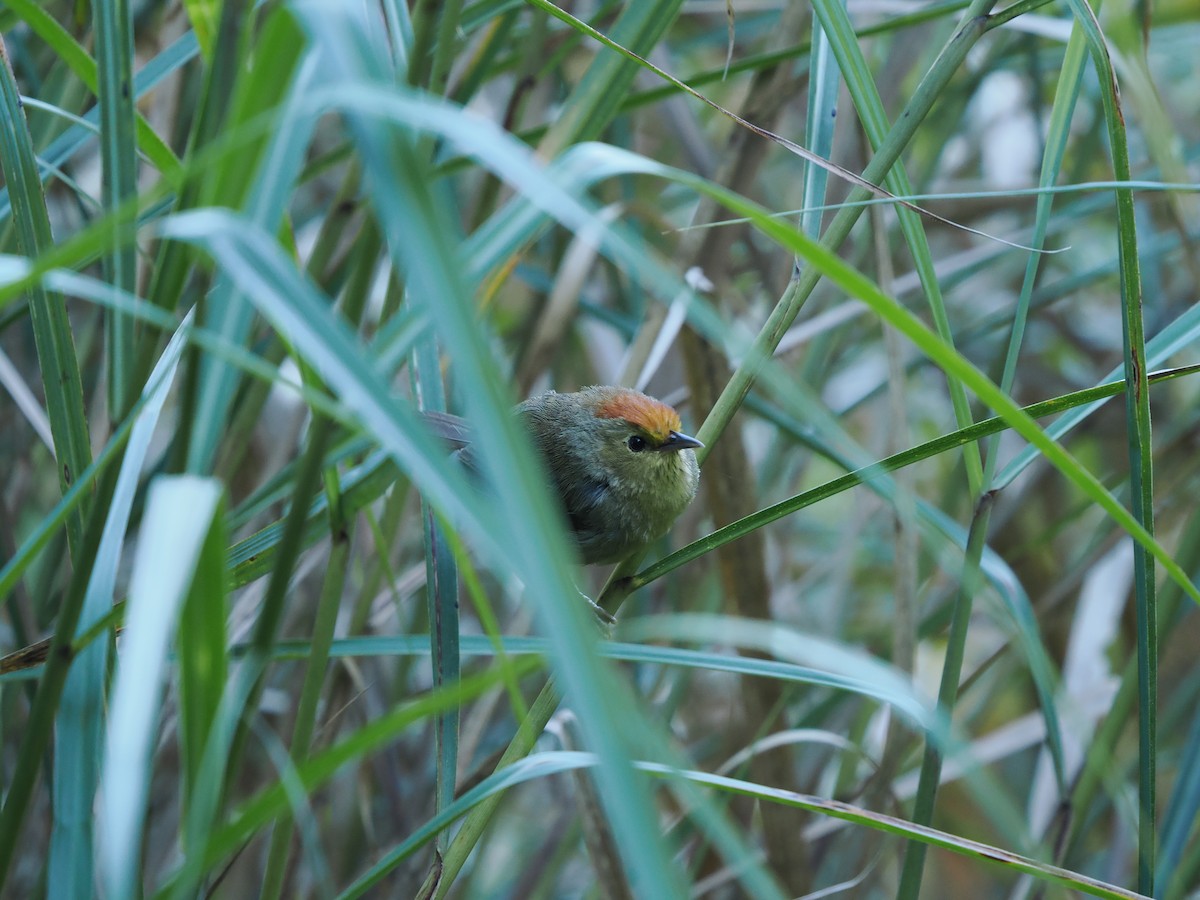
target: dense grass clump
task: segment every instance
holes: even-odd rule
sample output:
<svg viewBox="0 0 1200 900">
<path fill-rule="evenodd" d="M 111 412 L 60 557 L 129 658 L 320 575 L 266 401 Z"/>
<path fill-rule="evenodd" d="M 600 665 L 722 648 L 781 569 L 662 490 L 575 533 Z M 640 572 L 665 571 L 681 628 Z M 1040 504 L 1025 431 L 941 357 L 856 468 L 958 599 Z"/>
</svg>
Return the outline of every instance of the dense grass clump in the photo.
<svg viewBox="0 0 1200 900">
<path fill-rule="evenodd" d="M 809 3 L 287 2 L 7 1 L 0 9 L 0 387 L 0 890 L 9 897 L 880 897 L 1189 896 L 1200 889 L 1200 681 L 1195 670 L 1200 532 L 1196 443 L 1200 260 L 1200 9 L 1190 0 L 1141 5 L 1064 0 Z M 604 572 L 580 571 L 532 449 L 508 412 L 523 396 L 591 384 L 633 385 L 671 403 L 703 444 L 700 496 L 664 541 Z M 469 476 L 425 426 L 422 410 L 463 415 L 483 452 Z M 618 618 L 611 633 L 594 622 L 580 588 Z"/>
</svg>

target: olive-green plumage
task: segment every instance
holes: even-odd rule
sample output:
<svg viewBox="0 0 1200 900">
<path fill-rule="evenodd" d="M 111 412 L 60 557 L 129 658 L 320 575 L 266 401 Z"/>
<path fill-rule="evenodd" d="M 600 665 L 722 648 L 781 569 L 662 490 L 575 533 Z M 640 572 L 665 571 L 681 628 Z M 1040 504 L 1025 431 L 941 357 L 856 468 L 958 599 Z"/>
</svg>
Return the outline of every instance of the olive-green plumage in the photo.
<svg viewBox="0 0 1200 900">
<path fill-rule="evenodd" d="M 699 479 L 699 469 L 694 450 L 701 443 L 679 431 L 679 417 L 671 408 L 636 391 L 612 387 L 589 387 L 575 393 L 545 393 L 523 402 L 518 409 L 539 450 L 573 530 L 584 564 L 614 563 L 666 533 L 695 496 Z"/>
<path fill-rule="evenodd" d="M 695 497 L 699 479 L 699 467 L 694 451 L 701 443 L 681 432 L 679 416 L 672 408 L 640 392 L 618 387 L 591 386 L 574 393 L 549 392 L 528 399 L 516 409 L 541 455 L 554 492 L 559 497 L 585 564 L 612 564 L 663 535 Z M 444 437 L 459 444 L 468 444 L 467 431 L 454 416 L 426 416 L 434 428 Z M 463 449 L 464 461 L 471 466 L 472 446 Z"/>
</svg>

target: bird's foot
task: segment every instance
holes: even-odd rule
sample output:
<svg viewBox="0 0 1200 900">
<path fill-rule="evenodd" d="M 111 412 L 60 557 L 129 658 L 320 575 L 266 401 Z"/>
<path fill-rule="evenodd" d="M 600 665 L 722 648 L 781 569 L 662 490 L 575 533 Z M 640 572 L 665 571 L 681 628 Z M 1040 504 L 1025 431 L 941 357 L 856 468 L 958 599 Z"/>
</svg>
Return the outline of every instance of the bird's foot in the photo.
<svg viewBox="0 0 1200 900">
<path fill-rule="evenodd" d="M 584 593 L 580 591 L 580 595 L 589 605 L 596 619 L 602 637 L 607 638 L 611 638 L 613 629 L 617 620 L 613 615 L 599 605 Z"/>
</svg>

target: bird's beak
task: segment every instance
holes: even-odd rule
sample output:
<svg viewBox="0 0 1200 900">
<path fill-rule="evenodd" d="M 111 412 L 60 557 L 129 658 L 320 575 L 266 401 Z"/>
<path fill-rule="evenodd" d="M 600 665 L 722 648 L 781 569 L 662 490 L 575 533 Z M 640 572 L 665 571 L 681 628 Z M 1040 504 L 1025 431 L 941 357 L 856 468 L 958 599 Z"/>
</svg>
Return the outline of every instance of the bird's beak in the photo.
<svg viewBox="0 0 1200 900">
<path fill-rule="evenodd" d="M 666 441 L 656 449 L 663 452 L 674 452 L 686 449 L 701 448 L 704 446 L 702 442 L 688 435 L 673 431 L 671 431 Z"/>
</svg>

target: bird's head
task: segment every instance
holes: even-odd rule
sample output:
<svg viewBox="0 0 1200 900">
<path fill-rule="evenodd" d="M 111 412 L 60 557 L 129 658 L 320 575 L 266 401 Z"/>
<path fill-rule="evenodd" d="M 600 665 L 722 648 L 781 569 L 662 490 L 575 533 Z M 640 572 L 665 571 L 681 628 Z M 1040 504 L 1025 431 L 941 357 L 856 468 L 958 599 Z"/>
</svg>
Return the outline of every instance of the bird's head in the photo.
<svg viewBox="0 0 1200 900">
<path fill-rule="evenodd" d="M 700 441 L 684 433 L 679 415 L 672 407 L 637 391 L 623 388 L 602 387 L 585 389 L 580 394 L 594 419 L 595 432 L 601 437 L 595 448 L 599 462 L 622 481 L 630 482 L 646 490 L 660 485 L 664 479 L 685 480 L 689 489 L 694 492 L 697 469 L 694 450 L 703 446 Z"/>
</svg>

